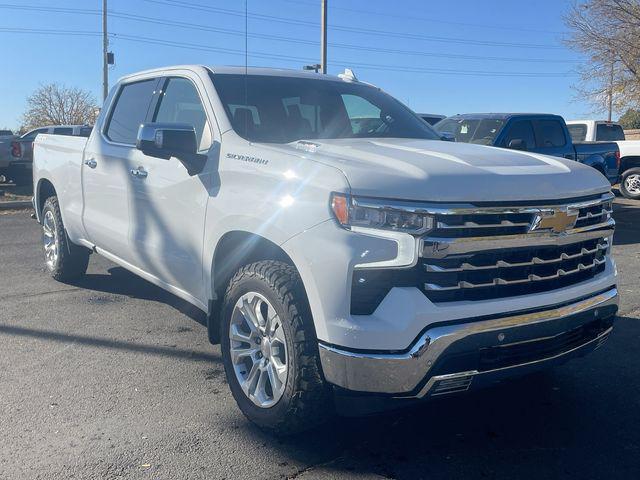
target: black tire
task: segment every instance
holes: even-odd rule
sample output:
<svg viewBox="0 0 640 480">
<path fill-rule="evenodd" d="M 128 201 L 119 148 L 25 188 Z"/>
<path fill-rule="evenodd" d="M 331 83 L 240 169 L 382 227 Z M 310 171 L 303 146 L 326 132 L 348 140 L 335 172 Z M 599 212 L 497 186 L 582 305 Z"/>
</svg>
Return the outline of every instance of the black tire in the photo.
<svg viewBox="0 0 640 480">
<path fill-rule="evenodd" d="M 640 199 L 640 193 L 636 193 L 628 191 L 627 179 L 631 176 L 640 176 L 640 168 L 632 168 L 627 170 L 622 174 L 620 182 L 620 190 L 622 194 L 625 198 L 632 199 L 636 199 L 634 200 Z"/>
<path fill-rule="evenodd" d="M 286 435 L 306 430 L 320 424 L 330 417 L 334 409 L 329 388 L 322 377 L 317 340 L 306 295 L 299 275 L 293 266 L 277 261 L 260 261 L 241 268 L 230 281 L 224 299 L 221 318 L 221 347 L 226 377 L 232 393 L 240 409 L 247 418 L 258 426 L 275 434 Z M 287 351 L 287 377 L 282 396 L 274 405 L 267 408 L 255 405 L 242 390 L 231 361 L 229 332 L 234 308 L 238 299 L 248 292 L 258 293 L 269 301 L 280 318 L 285 335 Z"/>
<path fill-rule="evenodd" d="M 90 252 L 87 248 L 76 245 L 69 241 L 65 231 L 57 196 L 52 196 L 47 198 L 44 204 L 42 212 L 43 232 L 43 250 L 45 254 L 45 268 L 53 278 L 59 281 L 68 281 L 76 279 L 85 274 L 87 269 Z M 57 242 L 57 254 L 54 259 L 48 259 L 45 244 L 48 237 L 45 231 L 47 226 L 52 230 Z"/>
</svg>

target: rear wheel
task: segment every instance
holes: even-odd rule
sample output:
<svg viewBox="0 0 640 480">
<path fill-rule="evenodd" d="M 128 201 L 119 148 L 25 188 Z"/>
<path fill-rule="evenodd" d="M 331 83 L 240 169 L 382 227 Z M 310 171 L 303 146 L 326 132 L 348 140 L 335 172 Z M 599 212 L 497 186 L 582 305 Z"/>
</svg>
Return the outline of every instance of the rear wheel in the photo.
<svg viewBox="0 0 640 480">
<path fill-rule="evenodd" d="M 86 271 L 90 253 L 88 249 L 76 245 L 69 241 L 65 232 L 57 197 L 52 195 L 45 202 L 42 212 L 43 246 L 45 267 L 54 279 L 61 281 L 73 280 L 83 275 Z"/>
<path fill-rule="evenodd" d="M 331 409 L 326 406 L 330 404 L 329 390 L 322 377 L 317 343 L 308 304 L 301 280 L 295 268 L 282 262 L 272 261 L 262 261 L 242 267 L 232 279 L 227 290 L 222 311 L 221 345 L 226 376 L 235 400 L 246 417 L 261 427 L 282 434 L 290 434 L 313 427 L 326 419 Z"/>
<path fill-rule="evenodd" d="M 620 183 L 620 189 L 624 197 L 631 199 L 640 199 L 640 168 L 633 168 L 625 171 L 622 175 Z"/>
</svg>

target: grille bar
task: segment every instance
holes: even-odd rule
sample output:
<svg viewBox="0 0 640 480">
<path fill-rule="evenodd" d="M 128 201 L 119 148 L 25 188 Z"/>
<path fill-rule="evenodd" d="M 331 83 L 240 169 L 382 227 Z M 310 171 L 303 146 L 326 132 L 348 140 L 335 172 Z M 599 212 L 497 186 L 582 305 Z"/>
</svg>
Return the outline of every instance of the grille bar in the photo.
<svg viewBox="0 0 640 480">
<path fill-rule="evenodd" d="M 503 220 L 498 223 L 493 223 L 485 224 L 472 221 L 466 221 L 463 223 L 457 224 L 453 224 L 442 221 L 437 222 L 437 230 L 443 230 L 467 228 L 489 228 L 512 227 L 528 227 L 530 224 L 530 222 L 515 222 L 507 220 Z"/>
<path fill-rule="evenodd" d="M 495 264 L 489 265 L 475 265 L 465 262 L 462 263 L 460 267 L 449 268 L 427 263 L 425 265 L 427 272 L 440 273 L 452 273 L 466 271 L 487 270 L 501 268 L 509 268 L 558 263 L 566 260 L 570 260 L 593 254 L 597 254 L 600 251 L 606 251 L 609 247 L 608 242 L 605 238 L 605 241 L 599 244 L 593 249 L 582 248 L 580 252 L 575 254 L 568 254 L 564 252 L 557 258 L 549 259 L 544 259 L 534 256 L 531 261 L 521 262 L 510 262 L 503 260 L 498 260 Z"/>
<path fill-rule="evenodd" d="M 592 269 L 605 263 L 605 260 L 595 258 L 592 263 L 586 265 L 581 263 L 575 269 L 569 270 L 558 269 L 556 273 L 548 276 L 541 276 L 533 274 L 529 274 L 526 278 L 514 280 L 506 280 L 502 278 L 494 278 L 492 282 L 476 284 L 468 281 L 460 281 L 456 286 L 443 286 L 432 283 L 425 283 L 425 290 L 438 291 L 445 291 L 478 288 L 483 288 L 501 285 L 513 285 L 534 282 L 551 280 Z"/>
</svg>

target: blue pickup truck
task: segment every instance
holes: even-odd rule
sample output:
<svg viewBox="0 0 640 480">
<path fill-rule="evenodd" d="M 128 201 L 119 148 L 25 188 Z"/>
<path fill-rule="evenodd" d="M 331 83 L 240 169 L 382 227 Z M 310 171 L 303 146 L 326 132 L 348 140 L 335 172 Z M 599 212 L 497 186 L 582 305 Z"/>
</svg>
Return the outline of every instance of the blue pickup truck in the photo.
<svg viewBox="0 0 640 480">
<path fill-rule="evenodd" d="M 615 142 L 573 142 L 563 118 L 556 115 L 542 114 L 488 113 L 486 114 L 461 114 L 446 118 L 435 124 L 434 128 L 449 139 L 461 142 L 479 144 L 527 151 L 575 160 L 593 167 L 605 175 L 612 185 L 619 180 L 620 154 L 618 146 Z"/>
</svg>

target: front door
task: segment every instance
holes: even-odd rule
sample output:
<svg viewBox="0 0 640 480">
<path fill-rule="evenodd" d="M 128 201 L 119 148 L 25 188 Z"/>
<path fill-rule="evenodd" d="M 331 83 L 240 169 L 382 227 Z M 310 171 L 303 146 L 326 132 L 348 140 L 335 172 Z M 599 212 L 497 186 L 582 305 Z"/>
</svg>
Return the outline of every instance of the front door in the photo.
<svg viewBox="0 0 640 480">
<path fill-rule="evenodd" d="M 93 136 L 87 145 L 82 168 L 82 180 L 84 200 L 83 222 L 88 240 L 104 251 L 128 263 L 134 263 L 135 259 L 130 249 L 129 240 L 130 217 L 129 208 L 129 196 L 133 180 L 130 174 L 129 161 L 135 162 L 145 156 L 135 146 L 138 126 L 145 121 L 154 95 L 158 79 L 154 78 L 128 83 L 124 83 L 116 93 L 115 102 L 106 117 L 103 130 L 94 132 Z"/>
<path fill-rule="evenodd" d="M 130 246 L 139 267 L 154 276 L 177 293 L 185 293 L 203 303 L 208 296 L 204 293 L 203 268 L 203 245 L 205 217 L 210 185 L 214 178 L 207 167 L 198 175 L 191 176 L 177 158 L 165 159 L 149 156 L 142 158 L 131 158 L 129 164 L 131 169 L 139 173 L 131 179 L 130 228 Z M 194 79 L 183 77 L 170 77 L 162 80 L 160 87 L 161 94 L 151 117 L 153 122 L 190 124 L 195 128 L 201 153 L 208 154 L 212 146 L 212 125 L 206 112 Z"/>
</svg>

